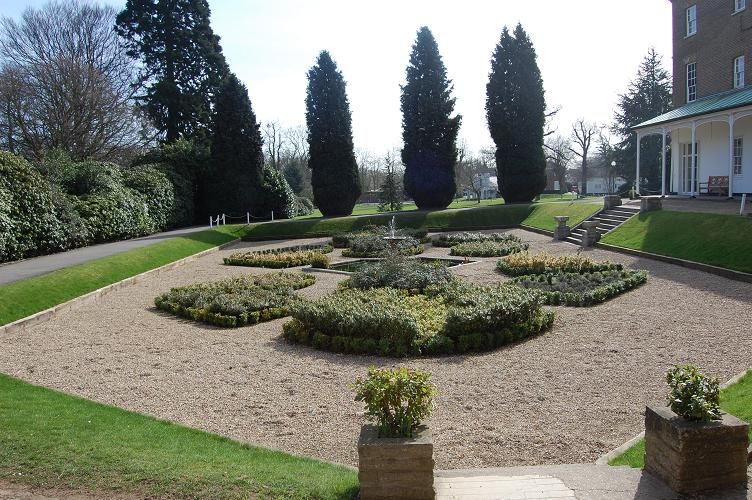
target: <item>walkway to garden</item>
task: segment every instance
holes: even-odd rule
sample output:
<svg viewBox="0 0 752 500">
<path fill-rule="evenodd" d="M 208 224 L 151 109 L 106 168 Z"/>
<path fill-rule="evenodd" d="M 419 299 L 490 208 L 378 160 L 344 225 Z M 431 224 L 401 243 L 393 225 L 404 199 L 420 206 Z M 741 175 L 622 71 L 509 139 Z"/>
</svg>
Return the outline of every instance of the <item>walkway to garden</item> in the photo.
<svg viewBox="0 0 752 500">
<path fill-rule="evenodd" d="M 20 261 L 0 264 L 0 285 L 6 284 L 31 277 L 46 274 L 64 268 L 120 253 L 137 248 L 143 247 L 178 237 L 185 236 L 208 229 L 205 225 L 168 231 L 134 239 L 102 244 L 79 248 L 64 252 L 32 258 Z"/>
</svg>

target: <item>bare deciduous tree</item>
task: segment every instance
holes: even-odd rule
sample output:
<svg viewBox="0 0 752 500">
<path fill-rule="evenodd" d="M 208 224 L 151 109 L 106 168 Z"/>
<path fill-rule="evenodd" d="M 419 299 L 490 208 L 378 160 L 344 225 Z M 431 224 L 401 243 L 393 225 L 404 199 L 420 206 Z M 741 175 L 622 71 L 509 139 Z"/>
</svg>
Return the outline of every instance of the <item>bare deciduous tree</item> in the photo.
<svg viewBox="0 0 752 500">
<path fill-rule="evenodd" d="M 472 192 L 477 202 L 480 203 L 484 185 L 483 179 L 487 176 L 495 172 L 495 166 L 494 153 L 493 148 L 483 149 L 476 155 L 469 150 L 466 142 L 463 138 L 458 145 L 458 158 L 455 168 L 455 176 L 458 188 L 461 192 L 468 191 Z"/>
<path fill-rule="evenodd" d="M 52 148 L 63 148 L 75 159 L 93 158 L 117 160 L 148 140 L 147 128 L 133 101 L 135 67 L 127 56 L 114 30 L 115 10 L 111 7 L 76 1 L 64 2 L 54 1 L 39 9 L 26 8 L 19 22 L 7 17 L 0 20 L 0 85 L 3 102 L 3 144 L 25 155 L 39 158 Z"/>
<path fill-rule="evenodd" d="M 566 189 L 566 182 L 567 172 L 571 163 L 573 154 L 572 151 L 572 143 L 570 139 L 560 135 L 556 135 L 546 140 L 544 145 L 548 162 L 555 178 L 559 183 L 560 192 L 564 193 Z"/>
<path fill-rule="evenodd" d="M 578 118 L 572 126 L 572 139 L 576 148 L 570 148 L 571 152 L 581 159 L 581 181 L 582 187 L 580 193 L 583 196 L 587 194 L 587 178 L 588 156 L 592 143 L 593 138 L 601 132 L 602 126 L 592 122 L 588 122 L 582 118 Z"/>
<path fill-rule="evenodd" d="M 282 152 L 285 142 L 284 131 L 277 120 L 265 123 L 262 129 L 264 144 L 264 154 L 267 164 L 272 168 L 276 170 L 282 170 L 282 166 L 281 162 Z"/>
</svg>

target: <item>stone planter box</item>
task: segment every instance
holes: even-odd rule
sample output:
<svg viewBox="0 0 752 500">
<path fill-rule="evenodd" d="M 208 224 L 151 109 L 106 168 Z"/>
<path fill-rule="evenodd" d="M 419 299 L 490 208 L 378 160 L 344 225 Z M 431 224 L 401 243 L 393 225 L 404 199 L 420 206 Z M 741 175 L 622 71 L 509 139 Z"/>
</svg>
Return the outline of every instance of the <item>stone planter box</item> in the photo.
<svg viewBox="0 0 752 500">
<path fill-rule="evenodd" d="M 581 244 L 584 247 L 589 247 L 593 246 L 596 242 L 600 240 L 600 234 L 597 229 L 598 227 L 598 221 L 584 221 L 581 226 L 585 231 L 582 237 Z"/>
<path fill-rule="evenodd" d="M 618 206 L 622 206 L 622 201 L 620 195 L 605 195 L 603 199 L 604 201 L 604 209 L 609 209 Z"/>
<path fill-rule="evenodd" d="M 433 483 L 434 477 L 433 442 L 430 430 L 426 427 L 420 427 L 412 438 L 379 438 L 377 426 L 372 425 L 363 425 L 358 443 L 360 495 L 361 500 L 407 498 L 419 500 L 435 498 Z"/>
<path fill-rule="evenodd" d="M 662 210 L 662 199 L 658 196 L 647 196 L 640 199 L 640 211 L 643 212 L 657 210 Z"/>
<path fill-rule="evenodd" d="M 748 425 L 731 415 L 723 413 L 723 420 L 711 422 L 693 422 L 680 417 L 666 407 L 653 407 L 647 406 L 645 416 L 645 470 L 660 478 L 677 493 L 689 494 L 707 490 L 733 487 L 747 484 L 747 467 Z"/>
<path fill-rule="evenodd" d="M 557 224 L 554 231 L 554 238 L 558 240 L 563 240 L 570 236 L 571 232 L 569 227 L 567 223 L 569 219 L 569 216 L 554 216 L 555 221 L 556 220 Z"/>
</svg>

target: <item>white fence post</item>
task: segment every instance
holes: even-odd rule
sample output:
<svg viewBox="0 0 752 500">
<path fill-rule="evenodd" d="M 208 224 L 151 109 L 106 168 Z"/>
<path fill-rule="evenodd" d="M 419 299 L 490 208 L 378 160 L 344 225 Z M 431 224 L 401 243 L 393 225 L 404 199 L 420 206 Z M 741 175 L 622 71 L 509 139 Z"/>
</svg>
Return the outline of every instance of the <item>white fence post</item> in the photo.
<svg viewBox="0 0 752 500">
<path fill-rule="evenodd" d="M 248 211 L 247 214 L 247 224 L 250 224 L 250 215 Z"/>
<path fill-rule="evenodd" d="M 274 213 L 272 209 L 271 214 L 271 221 L 274 221 Z"/>
<path fill-rule="evenodd" d="M 225 215 L 223 212 L 222 217 L 222 224 L 225 225 L 226 225 L 226 222 Z"/>
<path fill-rule="evenodd" d="M 742 194 L 740 209 L 739 216 L 743 215 L 745 203 L 746 203 L 746 193 Z"/>
<path fill-rule="evenodd" d="M 213 218 L 210 216 L 209 218 L 210 228 L 213 227 Z"/>
</svg>

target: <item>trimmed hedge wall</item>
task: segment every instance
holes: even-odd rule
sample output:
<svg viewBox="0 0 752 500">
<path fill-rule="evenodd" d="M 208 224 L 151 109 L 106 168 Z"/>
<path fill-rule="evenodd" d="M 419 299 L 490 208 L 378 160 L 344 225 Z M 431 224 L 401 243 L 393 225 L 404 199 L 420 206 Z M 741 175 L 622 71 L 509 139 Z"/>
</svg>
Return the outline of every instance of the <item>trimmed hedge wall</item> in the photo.
<svg viewBox="0 0 752 500">
<path fill-rule="evenodd" d="M 579 307 L 595 305 L 601 303 L 644 284 L 648 276 L 646 271 L 626 271 L 612 270 L 589 273 L 563 273 L 540 275 L 526 275 L 515 278 L 510 281 L 523 288 L 537 290 L 541 292 L 547 304 L 552 305 L 562 305 Z"/>
</svg>

